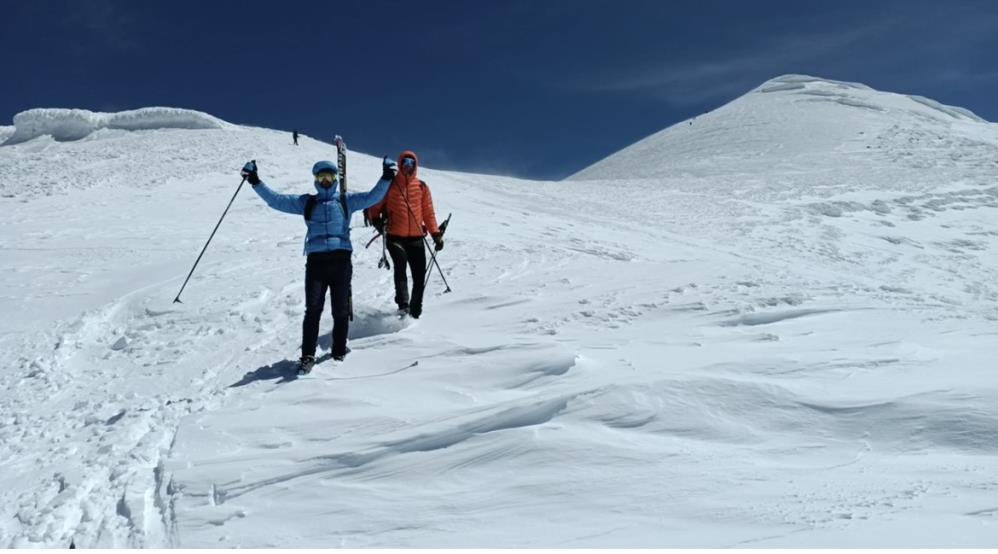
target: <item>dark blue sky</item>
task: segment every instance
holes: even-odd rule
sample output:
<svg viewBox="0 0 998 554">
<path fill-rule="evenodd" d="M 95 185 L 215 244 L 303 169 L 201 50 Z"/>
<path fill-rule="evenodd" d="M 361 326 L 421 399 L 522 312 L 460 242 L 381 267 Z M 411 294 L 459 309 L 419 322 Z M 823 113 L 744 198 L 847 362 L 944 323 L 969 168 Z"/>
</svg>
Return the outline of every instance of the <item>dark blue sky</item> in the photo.
<svg viewBox="0 0 998 554">
<path fill-rule="evenodd" d="M 365 1 L 0 0 L 0 121 L 7 125 L 15 112 L 34 107 L 75 107 L 109 112 L 159 104 L 203 110 L 232 122 L 299 131 L 328 141 L 335 132 L 345 135 L 351 148 L 376 155 L 414 148 L 428 166 L 540 178 L 561 178 L 675 122 L 719 106 L 780 73 L 803 73 L 864 83 L 882 90 L 919 94 L 971 109 L 986 119 L 998 122 L 998 2 L 991 0 L 941 1 L 899 0 L 816 2 L 787 1 L 545 0 Z"/>
</svg>

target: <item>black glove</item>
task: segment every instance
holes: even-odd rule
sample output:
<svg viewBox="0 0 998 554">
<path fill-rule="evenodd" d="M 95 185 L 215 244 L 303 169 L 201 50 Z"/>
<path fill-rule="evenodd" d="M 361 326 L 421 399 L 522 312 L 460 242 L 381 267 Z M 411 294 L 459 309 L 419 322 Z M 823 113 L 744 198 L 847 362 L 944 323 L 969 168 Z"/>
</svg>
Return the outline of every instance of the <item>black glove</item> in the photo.
<svg viewBox="0 0 998 554">
<path fill-rule="evenodd" d="M 261 182 L 258 175 L 256 162 L 253 160 L 246 163 L 241 171 L 241 175 L 253 186 L 257 185 Z"/>
<path fill-rule="evenodd" d="M 383 159 L 383 172 L 381 178 L 382 179 L 391 181 L 395 176 L 396 174 L 396 168 L 395 170 L 396 163 L 385 156 Z"/>
<path fill-rule="evenodd" d="M 443 234 L 436 234 L 431 236 L 435 245 L 435 251 L 439 252 L 439 251 L 443 249 L 444 245 L 444 241 L 442 235 Z"/>
</svg>

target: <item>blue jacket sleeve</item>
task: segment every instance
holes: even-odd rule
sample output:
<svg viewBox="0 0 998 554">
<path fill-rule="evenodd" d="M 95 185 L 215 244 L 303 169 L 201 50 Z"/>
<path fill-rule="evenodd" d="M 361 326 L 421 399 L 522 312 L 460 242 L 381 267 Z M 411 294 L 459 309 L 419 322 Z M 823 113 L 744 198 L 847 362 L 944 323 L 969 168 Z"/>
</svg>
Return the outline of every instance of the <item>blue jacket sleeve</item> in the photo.
<svg viewBox="0 0 998 554">
<path fill-rule="evenodd" d="M 350 193 L 347 197 L 348 210 L 352 212 L 368 208 L 375 205 L 383 199 L 391 182 L 390 180 L 380 179 L 370 191 L 362 193 Z"/>
<path fill-rule="evenodd" d="M 262 182 L 251 188 L 265 201 L 268 206 L 279 211 L 291 214 L 303 215 L 306 202 L 307 195 L 279 194 L 275 192 Z"/>
</svg>

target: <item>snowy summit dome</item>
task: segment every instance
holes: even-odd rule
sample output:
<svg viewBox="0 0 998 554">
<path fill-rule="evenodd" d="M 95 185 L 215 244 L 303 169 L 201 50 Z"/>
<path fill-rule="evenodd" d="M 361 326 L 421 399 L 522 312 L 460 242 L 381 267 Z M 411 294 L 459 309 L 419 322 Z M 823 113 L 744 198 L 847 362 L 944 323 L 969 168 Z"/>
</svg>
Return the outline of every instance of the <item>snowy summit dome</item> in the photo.
<svg viewBox="0 0 998 554">
<path fill-rule="evenodd" d="M 717 109 L 667 128 L 617 152 L 574 175 L 572 179 L 606 179 L 655 178 L 670 172 L 700 173 L 721 167 L 736 171 L 761 171 L 786 162 L 808 166 L 830 162 L 850 164 L 843 157 L 898 150 L 914 133 L 922 137 L 951 135 L 987 122 L 966 109 L 948 106 L 926 98 L 878 91 L 862 84 L 837 81 L 802 75 L 784 75 L 768 81 L 748 93 Z M 946 143 L 931 148 L 948 148 Z"/>
</svg>

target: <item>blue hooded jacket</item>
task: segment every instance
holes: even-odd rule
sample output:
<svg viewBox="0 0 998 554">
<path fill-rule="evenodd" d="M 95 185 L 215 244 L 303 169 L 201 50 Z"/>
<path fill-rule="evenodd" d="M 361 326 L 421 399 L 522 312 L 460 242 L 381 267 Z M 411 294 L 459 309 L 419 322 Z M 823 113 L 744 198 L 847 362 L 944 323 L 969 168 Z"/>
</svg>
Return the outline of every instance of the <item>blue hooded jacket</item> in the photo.
<svg viewBox="0 0 998 554">
<path fill-rule="evenodd" d="M 352 213 L 370 207 L 383 200 L 391 181 L 380 179 L 371 191 L 359 193 L 348 192 L 346 196 L 347 213 L 345 218 L 340 200 L 338 181 L 327 189 L 315 182 L 317 197 L 310 219 L 307 223 L 304 254 L 343 250 L 352 251 L 349 226 Z M 252 188 L 270 207 L 283 212 L 303 216 L 309 195 L 278 194 L 261 182 Z"/>
</svg>

